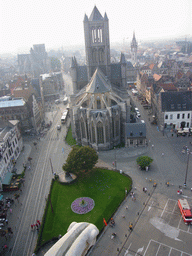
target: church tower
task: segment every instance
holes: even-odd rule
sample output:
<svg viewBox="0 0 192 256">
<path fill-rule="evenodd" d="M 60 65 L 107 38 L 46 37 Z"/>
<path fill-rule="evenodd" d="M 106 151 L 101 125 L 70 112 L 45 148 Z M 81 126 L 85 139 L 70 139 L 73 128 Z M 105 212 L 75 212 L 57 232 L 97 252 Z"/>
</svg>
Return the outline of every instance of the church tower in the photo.
<svg viewBox="0 0 192 256">
<path fill-rule="evenodd" d="M 135 32 L 133 32 L 133 38 L 131 44 L 131 59 L 133 64 L 137 62 L 137 44 L 135 36 Z"/>
<path fill-rule="evenodd" d="M 85 13 L 84 22 L 84 29 L 85 43 L 86 61 L 88 72 L 87 71 L 88 76 L 88 80 L 89 82 L 94 73 L 97 67 L 99 67 L 105 75 L 109 78 L 110 78 L 110 50 L 109 35 L 109 31 L 108 18 L 106 13 L 105 13 L 103 18 L 102 15 L 101 15 L 96 6 L 95 6 L 89 18 Z"/>
</svg>

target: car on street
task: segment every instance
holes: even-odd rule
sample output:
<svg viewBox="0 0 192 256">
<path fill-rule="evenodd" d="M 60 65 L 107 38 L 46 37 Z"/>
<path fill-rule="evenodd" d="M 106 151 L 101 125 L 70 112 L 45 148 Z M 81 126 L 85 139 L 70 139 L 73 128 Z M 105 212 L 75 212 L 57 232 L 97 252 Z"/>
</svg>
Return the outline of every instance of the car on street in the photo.
<svg viewBox="0 0 192 256">
<path fill-rule="evenodd" d="M 61 130 L 61 125 L 57 125 L 57 130 Z"/>
<path fill-rule="evenodd" d="M 138 111 L 140 110 L 137 108 L 135 108 L 136 113 Z"/>
</svg>

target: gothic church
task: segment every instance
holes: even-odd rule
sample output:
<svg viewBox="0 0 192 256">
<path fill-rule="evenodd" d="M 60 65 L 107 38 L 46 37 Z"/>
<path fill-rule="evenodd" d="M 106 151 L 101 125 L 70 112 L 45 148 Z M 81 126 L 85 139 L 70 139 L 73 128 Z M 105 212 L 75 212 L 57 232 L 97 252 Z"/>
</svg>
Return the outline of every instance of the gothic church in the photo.
<svg viewBox="0 0 192 256">
<path fill-rule="evenodd" d="M 124 55 L 121 53 L 120 63 L 110 63 L 109 27 L 107 14 L 101 15 L 96 6 L 95 6 L 89 18 L 85 13 L 84 20 L 85 49 L 86 53 L 86 66 L 79 66 L 75 57 L 72 58 L 71 71 L 71 75 L 73 83 L 73 90 L 74 94 L 70 97 L 70 104 L 72 131 L 74 138 L 76 138 L 78 144 L 89 145 L 97 150 L 107 150 L 113 148 L 121 143 L 125 143 L 125 135 L 126 123 L 129 123 L 130 113 L 130 100 L 126 88 L 126 63 Z"/>
</svg>

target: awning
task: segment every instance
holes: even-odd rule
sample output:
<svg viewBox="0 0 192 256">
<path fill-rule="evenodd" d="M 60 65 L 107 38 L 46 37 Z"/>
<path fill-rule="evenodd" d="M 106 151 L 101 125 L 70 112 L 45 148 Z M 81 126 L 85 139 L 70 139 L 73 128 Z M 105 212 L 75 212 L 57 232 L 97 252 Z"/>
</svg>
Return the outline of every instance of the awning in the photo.
<svg viewBox="0 0 192 256">
<path fill-rule="evenodd" d="M 2 183 L 4 185 L 9 185 L 11 181 L 13 174 L 14 173 L 7 172 L 7 173 Z"/>
</svg>

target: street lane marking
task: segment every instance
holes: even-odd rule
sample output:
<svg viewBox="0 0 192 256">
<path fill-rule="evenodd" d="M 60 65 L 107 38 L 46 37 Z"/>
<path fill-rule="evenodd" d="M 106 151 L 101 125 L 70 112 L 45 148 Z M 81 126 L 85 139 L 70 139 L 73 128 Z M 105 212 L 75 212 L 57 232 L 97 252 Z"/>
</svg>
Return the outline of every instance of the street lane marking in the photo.
<svg viewBox="0 0 192 256">
<path fill-rule="evenodd" d="M 172 250 L 174 250 L 180 252 L 182 256 L 184 254 L 188 256 L 192 256 L 192 254 L 187 253 L 183 251 L 179 250 L 175 248 L 159 242 L 152 239 L 151 239 L 148 244 L 144 253 L 143 256 L 148 255 L 146 254 L 151 243 L 152 242 L 157 244 L 157 245 L 159 244 L 156 254 L 156 256 L 158 256 L 158 253 L 161 246 L 162 246 L 166 247 L 170 249 L 169 254 L 168 256 L 170 256 Z"/>
<path fill-rule="evenodd" d="M 148 212 L 152 207 L 154 202 L 153 200 L 151 204 L 148 208 Z"/>
</svg>

